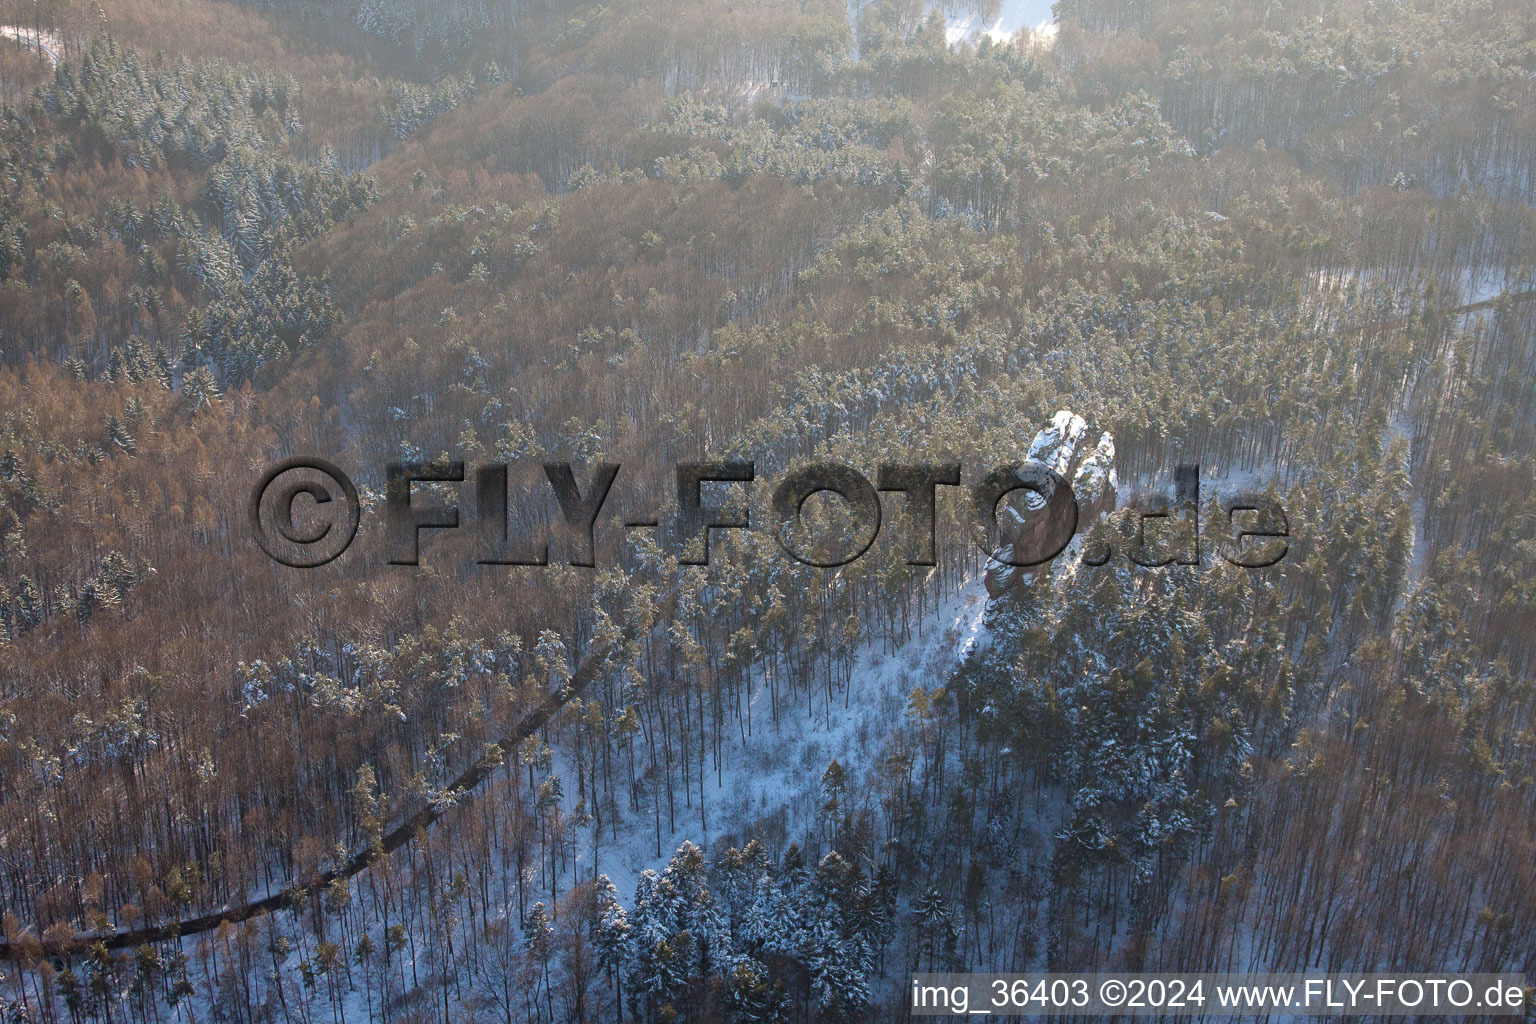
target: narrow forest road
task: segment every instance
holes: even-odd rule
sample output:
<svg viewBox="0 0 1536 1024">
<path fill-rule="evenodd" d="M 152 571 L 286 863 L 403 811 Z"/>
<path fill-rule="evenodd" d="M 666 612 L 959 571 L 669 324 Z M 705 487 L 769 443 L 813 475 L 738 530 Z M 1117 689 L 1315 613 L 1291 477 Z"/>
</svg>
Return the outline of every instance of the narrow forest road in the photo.
<svg viewBox="0 0 1536 1024">
<path fill-rule="evenodd" d="M 55 36 L 49 32 L 16 26 L 0 26 L 0 38 L 12 40 L 25 47 L 37 50 L 51 65 L 57 66 L 61 60 L 62 42 Z"/>
<path fill-rule="evenodd" d="M 319 892 L 338 879 L 349 879 L 369 867 L 375 860 L 389 855 L 413 839 L 419 831 L 434 825 L 445 811 L 488 779 L 494 771 L 515 754 L 524 741 L 544 726 L 568 701 L 582 692 L 604 667 L 610 654 L 624 644 L 624 639 L 588 653 L 565 684 L 548 695 L 535 710 L 518 722 L 517 726 L 497 742 L 502 756 L 481 758 L 444 790 L 443 799 L 427 804 L 382 837 L 378 848 L 364 847 L 342 863 L 307 880 L 290 885 L 270 895 L 242 905 L 222 908 L 193 918 L 130 930 L 78 933 L 61 943 L 44 943 L 39 940 L 14 943 L 0 938 L 0 959 L 20 959 L 37 956 L 69 956 L 84 953 L 99 943 L 109 950 L 138 947 L 214 930 L 225 922 L 238 923 L 290 906 L 293 899 Z"/>
<path fill-rule="evenodd" d="M 1419 493 L 1410 469 L 1409 484 L 1412 495 L 1410 506 L 1412 522 L 1412 546 L 1408 571 L 1394 605 L 1393 615 L 1402 607 L 1410 592 L 1422 576 L 1428 564 L 1427 507 L 1423 495 Z M 1536 298 L 1536 291 L 1508 293 L 1446 309 L 1431 311 L 1429 315 L 1450 317 L 1470 314 L 1491 309 L 1503 303 L 1522 303 Z M 1388 423 L 1389 437 L 1404 441 L 1408 448 L 1410 467 L 1414 454 L 1414 425 L 1409 413 L 1407 391 Z M 1404 322 L 1400 319 L 1367 323 L 1348 329 L 1352 333 Z M 1447 351 L 1446 361 L 1452 359 L 1453 351 Z"/>
</svg>

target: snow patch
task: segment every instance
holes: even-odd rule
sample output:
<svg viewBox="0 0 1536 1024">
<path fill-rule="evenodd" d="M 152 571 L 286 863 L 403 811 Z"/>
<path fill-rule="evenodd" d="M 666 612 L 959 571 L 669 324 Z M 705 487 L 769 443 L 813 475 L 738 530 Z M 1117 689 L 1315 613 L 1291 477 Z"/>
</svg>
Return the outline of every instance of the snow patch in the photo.
<svg viewBox="0 0 1536 1024">
<path fill-rule="evenodd" d="M 617 845 L 608 840 L 606 824 L 595 867 L 589 849 L 577 853 L 573 878 L 588 878 L 597 873 L 608 874 L 626 903 L 633 895 L 641 873 L 648 869 L 662 871 L 681 842 L 689 839 L 707 851 L 716 840 L 749 832 L 754 823 L 782 816 L 788 838 L 801 841 L 814 832 L 821 801 L 820 777 L 834 757 L 850 771 L 850 792 L 857 790 L 853 773 L 879 761 L 873 754 L 888 735 L 902 725 L 912 688 L 942 686 L 965 656 L 987 640 L 982 625 L 987 598 L 979 574 L 928 610 L 920 631 L 894 651 L 881 651 L 879 642 L 867 642 L 859 649 L 846 695 L 839 686 L 830 702 L 818 693 L 812 708 L 781 708 L 778 724 L 770 720 L 768 680 L 760 678 L 751 697 L 753 733 L 744 739 L 737 734 L 723 744 L 721 770 L 708 769 L 705 784 L 707 830 L 700 825 L 696 787 L 688 811 L 679 792 L 676 830 L 669 829 L 663 821 L 662 855 L 657 858 L 655 825 L 648 812 L 625 813 Z"/>
<path fill-rule="evenodd" d="M 0 38 L 7 39 L 36 50 L 52 65 L 56 65 L 60 62 L 62 50 L 62 41 L 55 35 L 47 31 L 15 26 L 0 26 Z"/>
<path fill-rule="evenodd" d="M 1053 17 L 1051 0 L 1001 0 L 994 15 L 981 10 L 962 10 L 954 3 L 930 4 L 929 9 L 938 9 L 944 14 L 946 22 L 946 41 L 952 46 L 960 44 L 975 45 L 985 37 L 995 43 L 1008 43 L 1022 32 L 1027 32 L 1030 41 L 1048 46 L 1054 39 L 1057 27 Z"/>
</svg>

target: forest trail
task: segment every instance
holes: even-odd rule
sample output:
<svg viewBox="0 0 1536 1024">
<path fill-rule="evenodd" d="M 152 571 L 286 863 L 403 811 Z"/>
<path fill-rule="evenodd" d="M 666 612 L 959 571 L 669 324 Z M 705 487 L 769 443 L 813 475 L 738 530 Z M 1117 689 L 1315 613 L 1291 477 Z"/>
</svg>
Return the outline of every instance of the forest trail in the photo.
<svg viewBox="0 0 1536 1024">
<path fill-rule="evenodd" d="M 1395 604 L 1394 613 L 1401 607 L 1422 576 L 1428 564 L 1427 509 L 1424 496 L 1420 494 L 1410 472 L 1409 485 L 1412 492 L 1411 515 L 1413 524 L 1411 553 L 1408 572 Z M 1433 311 L 1430 315 L 1451 317 L 1471 314 L 1491 309 L 1503 303 L 1523 303 L 1536 297 L 1536 289 L 1503 294 L 1445 309 Z M 1404 441 L 1408 448 L 1410 464 L 1414 453 L 1414 427 L 1409 408 L 1409 395 L 1405 392 L 1387 427 L 1390 439 Z M 1349 332 L 1358 332 L 1402 322 L 1400 319 L 1367 323 L 1350 328 Z M 1451 359 L 1451 353 L 1447 352 L 1447 359 Z"/>
<path fill-rule="evenodd" d="M 57 66 L 61 60 L 62 42 L 49 32 L 17 26 L 0 26 L 0 38 L 14 41 L 25 47 L 37 50 L 51 65 Z"/>
<path fill-rule="evenodd" d="M 577 696 L 592 682 L 620 642 L 590 652 L 577 667 L 567 683 L 551 693 L 498 742 L 501 758 L 481 758 L 445 789 L 442 799 L 427 804 L 382 836 L 378 849 L 361 848 L 344 862 L 313 877 L 246 904 L 224 908 L 192 918 L 151 927 L 105 932 L 76 934 L 61 945 L 17 945 L 0 938 L 0 959 L 16 959 L 29 955 L 67 956 L 81 954 L 99 943 L 109 950 L 131 948 L 215 930 L 225 922 L 240 923 L 288 906 L 296 896 L 300 898 L 320 891 L 338 879 L 348 879 L 367 869 L 377 858 L 386 857 L 408 843 L 418 832 L 434 825 L 444 812 L 483 783 L 518 750 L 522 743 L 545 725 L 568 701 Z"/>
</svg>

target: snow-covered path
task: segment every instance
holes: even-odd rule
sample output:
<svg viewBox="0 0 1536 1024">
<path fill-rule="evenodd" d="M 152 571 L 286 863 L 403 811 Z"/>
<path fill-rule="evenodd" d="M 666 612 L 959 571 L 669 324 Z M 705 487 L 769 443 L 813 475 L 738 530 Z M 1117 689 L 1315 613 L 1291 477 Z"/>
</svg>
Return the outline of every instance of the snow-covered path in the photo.
<svg viewBox="0 0 1536 1024">
<path fill-rule="evenodd" d="M 19 43 L 23 46 L 37 50 L 50 64 L 55 66 L 61 61 L 62 43 L 53 33 L 15 26 L 0 26 L 0 38 Z"/>
<path fill-rule="evenodd" d="M 1424 497 L 1413 481 L 1410 472 L 1410 487 L 1413 493 L 1411 512 L 1413 526 L 1412 547 L 1408 574 L 1399 597 L 1399 605 L 1422 576 L 1427 562 L 1428 545 L 1426 530 L 1426 507 Z M 1404 441 L 1408 447 L 1408 454 L 1411 461 L 1413 446 L 1413 427 L 1409 416 L 1405 398 L 1404 404 L 1395 412 L 1389 424 L 1390 439 Z"/>
</svg>

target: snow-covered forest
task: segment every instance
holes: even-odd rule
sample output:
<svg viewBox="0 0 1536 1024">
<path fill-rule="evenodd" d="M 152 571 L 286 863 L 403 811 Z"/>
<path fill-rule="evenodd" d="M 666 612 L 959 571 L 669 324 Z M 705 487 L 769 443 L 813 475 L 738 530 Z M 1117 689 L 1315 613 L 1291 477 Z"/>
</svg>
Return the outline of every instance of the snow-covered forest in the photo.
<svg viewBox="0 0 1536 1024">
<path fill-rule="evenodd" d="M 1027 0 L 0 0 L 0 1022 L 210 1024 L 903 1021 L 913 971 L 1536 971 L 1536 7 L 1513 0 Z M 1075 483 L 1080 535 L 1043 569 L 1004 566 L 1033 513 L 1011 508 L 998 548 L 974 544 L 968 489 L 938 488 L 935 559 L 913 558 L 908 498 L 882 494 L 885 525 L 866 556 L 832 569 L 788 559 L 772 539 L 774 482 L 814 459 L 857 467 L 960 463 L 967 479 L 1032 456 Z M 421 566 L 390 565 L 382 510 L 386 463 L 622 466 L 596 529 L 595 568 L 554 544 L 549 566 L 480 565 L 469 531 L 423 533 Z M 264 467 L 291 455 L 320 455 L 351 473 L 364 499 L 358 542 L 320 569 L 279 566 L 252 541 L 246 502 Z M 694 565 L 625 513 L 671 507 L 680 462 L 752 459 L 751 530 L 715 530 L 710 565 Z M 1258 493 L 1284 508 L 1287 554 L 1269 569 L 1234 566 L 1232 498 Z M 1170 565 L 1136 565 L 1137 502 L 1171 496 L 1183 464 L 1201 467 L 1197 533 L 1148 527 Z M 835 498 L 804 506 L 823 537 L 856 532 Z M 433 492 L 472 507 L 470 483 Z"/>
</svg>

